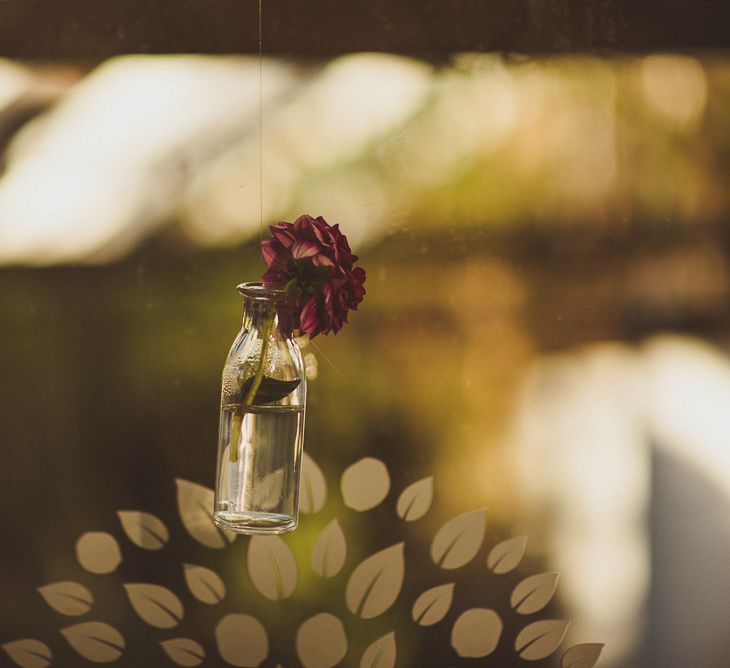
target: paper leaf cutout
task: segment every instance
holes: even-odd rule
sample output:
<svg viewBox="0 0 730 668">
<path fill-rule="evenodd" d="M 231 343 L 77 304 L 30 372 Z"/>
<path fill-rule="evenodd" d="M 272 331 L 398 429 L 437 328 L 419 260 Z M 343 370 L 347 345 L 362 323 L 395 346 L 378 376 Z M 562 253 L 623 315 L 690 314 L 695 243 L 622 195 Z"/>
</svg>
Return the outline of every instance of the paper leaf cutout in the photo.
<svg viewBox="0 0 730 668">
<path fill-rule="evenodd" d="M 119 632 L 108 624 L 100 622 L 87 622 L 68 627 L 60 631 L 72 648 L 80 655 L 90 661 L 97 663 L 110 663 L 119 659 L 125 648 L 125 641 Z"/>
<path fill-rule="evenodd" d="M 102 532 L 86 532 L 76 542 L 76 554 L 78 562 L 85 570 L 97 574 L 108 574 L 114 572 L 122 561 L 121 553 L 117 541 L 112 535 Z"/>
<path fill-rule="evenodd" d="M 178 508 L 184 527 L 193 538 L 204 546 L 215 549 L 223 549 L 226 545 L 226 541 L 231 542 L 235 539 L 235 534 L 223 531 L 214 524 L 212 517 L 214 501 L 214 494 L 213 490 L 195 483 L 180 478 L 176 479 Z"/>
<path fill-rule="evenodd" d="M 466 658 L 479 658 L 487 656 L 495 650 L 499 642 L 503 628 L 502 621 L 494 610 L 479 608 L 473 608 L 462 613 L 456 621 L 452 629 L 451 640 L 452 646 L 459 656 Z"/>
<path fill-rule="evenodd" d="M 60 613 L 69 616 L 76 616 L 85 614 L 91 609 L 94 600 L 91 592 L 85 587 L 75 582 L 65 581 L 46 585 L 37 589 L 48 605 Z"/>
<path fill-rule="evenodd" d="M 279 502 L 282 496 L 282 491 L 284 484 L 284 468 L 279 468 L 267 474 L 262 478 L 257 479 L 256 484 L 251 486 L 250 491 L 252 495 L 251 499 L 251 503 L 256 507 L 264 509 L 275 508 Z"/>
<path fill-rule="evenodd" d="M 531 614 L 541 610 L 550 602 L 555 592 L 559 573 L 552 572 L 530 576 L 521 581 L 515 588 L 512 593 L 510 601 L 511 607 L 517 612 L 521 614 Z"/>
<path fill-rule="evenodd" d="M 320 577 L 332 577 L 338 574 L 346 562 L 346 539 L 336 517 L 326 526 L 317 539 L 312 549 L 311 560 L 313 569 Z"/>
<path fill-rule="evenodd" d="M 347 640 L 342 622 L 336 617 L 328 613 L 321 613 L 310 618 L 301 625 L 296 635 L 296 645 L 298 657 L 305 668 L 331 668 L 339 664 L 347 653 Z"/>
<path fill-rule="evenodd" d="M 364 652 L 360 664 L 360 668 L 394 668 L 396 664 L 397 654 L 397 649 L 394 632 L 390 632 L 372 643 Z"/>
<path fill-rule="evenodd" d="M 320 511 L 325 504 L 327 495 L 325 478 L 320 468 L 310 456 L 305 452 L 303 452 L 302 468 L 300 490 L 300 501 L 299 508 L 302 513 L 316 513 Z"/>
<path fill-rule="evenodd" d="M 391 607 L 398 597 L 403 583 L 405 566 L 404 557 L 404 543 L 401 542 L 378 552 L 365 559 L 353 570 L 346 587 L 345 598 L 348 609 L 354 614 L 366 619 L 372 618 L 381 614 Z"/>
<path fill-rule="evenodd" d="M 433 477 L 427 477 L 412 484 L 405 489 L 401 494 L 397 502 L 396 509 L 398 516 L 405 521 L 414 521 L 423 517 L 430 508 L 433 500 L 434 487 L 433 486 Z"/>
<path fill-rule="evenodd" d="M 159 628 L 171 628 L 175 626 L 182 620 L 184 612 L 179 598 L 168 589 L 159 585 L 138 583 L 123 585 L 132 606 L 141 619 L 150 625 Z"/>
<path fill-rule="evenodd" d="M 515 569 L 524 556 L 527 540 L 527 536 L 519 536 L 499 542 L 490 552 L 487 559 L 487 565 L 490 570 L 496 574 L 505 574 Z"/>
<path fill-rule="evenodd" d="M 486 527 L 486 509 L 480 509 L 460 515 L 443 525 L 436 534 L 431 545 L 431 556 L 434 563 L 445 569 L 455 569 L 463 566 L 475 557 L 482 543 Z"/>
<path fill-rule="evenodd" d="M 33 639 L 19 639 L 21 640 L 11 641 L 2 645 L 3 649 L 14 663 L 23 668 L 45 668 L 51 663 L 53 656 L 49 647 L 40 641 Z"/>
<path fill-rule="evenodd" d="M 449 583 L 432 588 L 422 593 L 414 603 L 412 611 L 412 616 L 415 622 L 422 626 L 430 626 L 435 624 L 442 620 L 449 610 L 453 601 L 454 583 Z"/>
<path fill-rule="evenodd" d="M 224 661 L 233 666 L 251 668 L 259 666 L 267 657 L 269 652 L 269 645 L 266 630 L 258 620 L 246 614 L 229 614 L 220 621 L 215 630 L 216 640 L 219 652 Z"/>
<path fill-rule="evenodd" d="M 298 571 L 296 559 L 291 549 L 279 536 L 253 536 L 249 543 L 247 561 L 249 575 L 255 587 L 262 595 L 271 600 L 282 600 L 291 596 L 296 587 L 298 578 Z"/>
<path fill-rule="evenodd" d="M 390 477 L 384 462 L 371 457 L 365 457 L 347 468 L 343 473 L 341 479 L 341 491 L 345 505 L 360 512 L 372 509 L 381 503 L 387 495 L 390 488 Z"/>
<path fill-rule="evenodd" d="M 196 599 L 203 603 L 211 605 L 219 603 L 225 596 L 225 585 L 220 577 L 213 571 L 205 567 L 188 564 L 183 564 L 185 581 L 190 591 Z"/>
<path fill-rule="evenodd" d="M 169 541 L 169 531 L 163 522 L 158 518 L 152 514 L 136 511 L 119 511 L 117 514 L 124 530 L 128 538 L 136 545 L 141 548 L 149 550 L 159 550 Z"/>
<path fill-rule="evenodd" d="M 529 660 L 540 660 L 549 656 L 557 650 L 564 637 L 570 622 L 566 620 L 542 620 L 530 624 L 520 631 L 515 641 L 515 650 L 522 659 Z"/>
<path fill-rule="evenodd" d="M 573 646 L 566 651 L 562 657 L 561 668 L 593 668 L 596 664 L 604 646 L 603 644 L 597 643 L 585 643 Z"/>
<path fill-rule="evenodd" d="M 192 667 L 200 665 L 205 658 L 205 652 L 203 648 L 199 643 L 187 638 L 177 638 L 159 642 L 161 647 L 170 659 L 178 665 L 186 667 Z"/>
</svg>

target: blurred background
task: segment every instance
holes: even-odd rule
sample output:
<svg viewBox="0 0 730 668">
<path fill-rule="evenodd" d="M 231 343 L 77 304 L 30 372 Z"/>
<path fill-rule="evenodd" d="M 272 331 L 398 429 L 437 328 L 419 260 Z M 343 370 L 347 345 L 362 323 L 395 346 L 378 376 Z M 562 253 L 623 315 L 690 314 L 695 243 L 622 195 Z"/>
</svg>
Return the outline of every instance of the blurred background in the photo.
<svg viewBox="0 0 730 668">
<path fill-rule="evenodd" d="M 719 27 L 725 8 L 698 18 L 689 3 L 649 3 L 659 20 L 618 3 L 490 3 L 440 2 L 356 8 L 354 3 L 263 3 L 262 58 L 258 59 L 258 6 L 253 2 L 120 3 L 5 2 L 0 8 L 0 276 L 0 442 L 3 448 L 0 666 L 76 666 L 109 659 L 121 665 L 357 665 L 371 642 L 394 630 L 400 666 L 524 665 L 520 631 L 537 619 L 572 620 L 565 637 L 531 665 L 560 667 L 570 646 L 604 642 L 599 667 L 727 666 L 730 564 L 730 60 Z M 240 324 L 241 304 L 234 286 L 262 274 L 259 245 L 268 225 L 304 213 L 340 223 L 367 272 L 367 297 L 342 334 L 305 345 L 309 384 L 305 449 L 312 459 L 301 529 L 284 539 L 296 561 L 297 589 L 282 602 L 262 597 L 247 561 L 248 538 L 214 550 L 189 531 L 178 480 L 213 486 L 221 367 Z M 367 556 L 403 541 L 406 573 L 397 603 L 374 619 L 359 619 L 347 609 L 344 593 L 350 574 Z M 475 545 L 465 566 L 447 571 L 430 556 L 434 535 L 455 516 L 487 508 L 486 534 L 467 524 Z M 304 621 L 323 611 L 342 621 L 348 649 L 344 659 L 308 658 L 293 640 Z M 177 594 L 185 613 L 170 631 L 135 615 L 122 584 L 155 583 Z M 269 648 L 259 663 L 227 653 L 218 622 L 238 612 L 252 615 L 265 627 Z M 467 653 L 456 629 L 462 612 L 477 607 L 496 611 L 504 627 L 489 657 Z M 109 623 L 125 641 L 104 660 L 80 650 L 60 630 L 85 621 Z M 318 578 L 309 563 L 318 538 L 336 518 L 348 544 L 345 566 L 331 578 Z M 534 615 L 521 613 L 512 592 L 527 576 L 559 572 L 557 590 Z M 413 601 L 428 588 L 455 582 L 453 602 L 438 624 L 423 627 L 412 616 Z M 183 563 L 205 566 L 225 581 L 224 600 L 205 605 L 185 581 Z M 422 517 L 405 522 L 396 505 L 407 486 L 432 476 L 435 492 Z M 526 553 L 510 573 L 496 574 L 488 558 L 503 540 L 526 535 Z M 145 542 L 120 522 L 118 511 L 140 511 L 160 520 L 167 535 Z M 383 464 L 358 472 L 360 486 L 375 496 L 357 508 L 343 473 L 365 457 Z M 77 583 L 94 597 L 72 591 L 53 603 L 37 589 L 63 581 Z M 159 646 L 177 636 L 195 640 L 199 649 L 181 659 Z"/>
</svg>

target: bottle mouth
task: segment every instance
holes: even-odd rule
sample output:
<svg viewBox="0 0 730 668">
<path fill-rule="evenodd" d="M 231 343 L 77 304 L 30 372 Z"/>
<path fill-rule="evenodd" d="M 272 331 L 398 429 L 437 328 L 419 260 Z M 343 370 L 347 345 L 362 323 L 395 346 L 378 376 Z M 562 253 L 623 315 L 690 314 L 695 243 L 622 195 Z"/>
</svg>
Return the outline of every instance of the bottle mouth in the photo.
<svg viewBox="0 0 730 668">
<path fill-rule="evenodd" d="M 261 282 L 248 282 L 237 285 L 237 291 L 244 296 L 257 301 L 268 302 L 274 301 L 278 303 L 286 301 L 287 295 L 283 290 L 268 288 Z"/>
</svg>

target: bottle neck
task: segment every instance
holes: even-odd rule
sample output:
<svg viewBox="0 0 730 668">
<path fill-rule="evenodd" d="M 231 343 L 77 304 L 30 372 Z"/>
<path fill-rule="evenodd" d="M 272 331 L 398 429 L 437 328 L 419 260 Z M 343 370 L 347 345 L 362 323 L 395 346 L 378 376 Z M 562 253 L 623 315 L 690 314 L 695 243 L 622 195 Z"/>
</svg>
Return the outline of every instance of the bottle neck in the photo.
<svg viewBox="0 0 730 668">
<path fill-rule="evenodd" d="M 244 299 L 243 329 L 247 331 L 255 330 L 260 331 L 264 328 L 275 336 L 289 339 L 293 334 L 293 305 L 284 291 L 268 288 L 261 283 L 242 283 L 237 289 Z"/>
<path fill-rule="evenodd" d="M 243 309 L 243 328 L 248 331 L 255 330 L 261 330 L 272 318 L 276 327 L 278 321 L 277 310 L 281 305 L 273 301 L 267 300 L 249 298 L 245 298 Z M 279 328 L 273 327 L 272 332 L 277 331 Z"/>
</svg>

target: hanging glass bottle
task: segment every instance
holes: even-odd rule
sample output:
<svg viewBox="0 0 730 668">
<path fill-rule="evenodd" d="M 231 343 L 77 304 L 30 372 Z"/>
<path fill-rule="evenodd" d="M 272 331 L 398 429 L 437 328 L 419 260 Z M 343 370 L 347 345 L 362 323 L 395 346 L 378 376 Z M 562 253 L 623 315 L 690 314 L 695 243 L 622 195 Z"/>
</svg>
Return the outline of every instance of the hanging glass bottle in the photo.
<svg viewBox="0 0 730 668">
<path fill-rule="evenodd" d="M 302 356 L 294 338 L 281 335 L 279 323 L 290 317 L 286 294 L 280 290 L 269 289 L 258 283 L 244 283 L 237 288 L 244 297 L 244 311 L 242 328 L 232 345 L 223 370 L 214 511 L 214 520 L 217 525 L 238 533 L 253 534 L 275 534 L 291 531 L 297 527 L 300 472 L 305 419 L 306 385 Z"/>
</svg>

